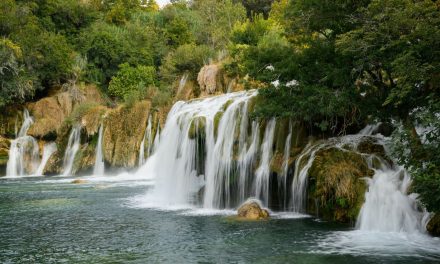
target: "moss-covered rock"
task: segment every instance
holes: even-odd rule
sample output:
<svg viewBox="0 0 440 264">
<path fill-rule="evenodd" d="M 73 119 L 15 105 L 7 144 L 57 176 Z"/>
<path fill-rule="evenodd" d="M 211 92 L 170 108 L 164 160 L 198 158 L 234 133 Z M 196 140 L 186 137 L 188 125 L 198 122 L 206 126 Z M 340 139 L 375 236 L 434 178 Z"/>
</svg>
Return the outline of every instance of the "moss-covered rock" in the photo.
<svg viewBox="0 0 440 264">
<path fill-rule="evenodd" d="M 0 176 L 4 175 L 6 171 L 6 166 L 8 161 L 10 144 L 10 140 L 2 137 L 0 135 Z"/>
<path fill-rule="evenodd" d="M 219 111 L 219 113 L 218 111 L 214 117 L 214 136 L 217 137 L 218 129 L 220 122 L 220 121 L 222 118 L 224 113 L 223 111 Z"/>
<path fill-rule="evenodd" d="M 82 126 L 85 130 L 88 136 L 92 136 L 98 133 L 99 129 L 100 126 L 103 120 L 103 117 L 108 110 L 105 106 L 98 105 L 93 107 L 92 107 L 82 116 L 81 120 L 81 124 Z"/>
<path fill-rule="evenodd" d="M 91 85 L 89 86 L 85 86 L 79 89 L 82 100 L 80 101 L 76 98 L 69 92 L 58 92 L 48 97 L 43 98 L 36 102 L 27 104 L 28 108 L 35 120 L 34 124 L 30 127 L 28 134 L 37 138 L 55 138 L 59 132 L 64 122 L 72 113 L 76 105 L 93 103 L 98 105 L 104 103 L 104 100 L 99 90 L 95 86 Z"/>
<path fill-rule="evenodd" d="M 93 169 L 95 163 L 96 151 L 96 143 L 97 142 L 93 141 L 92 142 L 82 145 L 75 158 L 74 163 L 73 169 L 75 174 L 89 172 Z"/>
<path fill-rule="evenodd" d="M 381 157 L 386 157 L 385 150 L 382 144 L 379 144 L 375 138 L 369 137 L 363 137 L 361 141 L 357 146 L 357 150 L 362 153 L 369 154 L 374 154 Z"/>
<path fill-rule="evenodd" d="M 430 220 L 427 225 L 426 227 L 428 232 L 432 235 L 435 236 L 440 236 L 440 214 L 438 213 L 436 213 Z"/>
<path fill-rule="evenodd" d="M 114 167 L 120 167 L 131 168 L 137 166 L 137 159 L 140 146 L 147 123 L 147 119 L 150 113 L 151 104 L 147 101 L 143 101 L 136 103 L 133 107 L 129 108 L 121 106 L 115 109 L 108 111 L 104 123 L 103 146 L 105 162 Z"/>
<path fill-rule="evenodd" d="M 74 106 L 74 102 L 72 96 L 67 92 L 63 92 L 50 97 L 44 98 L 34 103 L 28 104 L 28 108 L 35 120 L 34 124 L 29 128 L 28 134 L 34 137 L 40 138 L 51 137 L 55 137 L 58 131 L 61 127 L 64 120 L 72 113 Z"/>
<path fill-rule="evenodd" d="M 354 222 L 361 208 L 364 201 L 364 196 L 367 186 L 364 177 L 371 177 L 374 173 L 368 166 L 362 155 L 352 151 L 343 150 L 335 147 L 322 149 L 317 152 L 312 166 L 309 171 L 308 204 L 308 211 L 312 213 L 319 212 L 320 216 L 329 219 L 341 222 Z"/>
<path fill-rule="evenodd" d="M 64 155 L 62 151 L 56 150 L 49 159 L 43 171 L 43 175 L 58 175 L 62 173 L 63 169 L 63 159 Z"/>
<path fill-rule="evenodd" d="M 190 127 L 188 132 L 188 136 L 190 139 L 194 139 L 198 136 L 203 138 L 205 136 L 206 118 L 204 117 L 195 117 L 191 122 Z"/>
</svg>

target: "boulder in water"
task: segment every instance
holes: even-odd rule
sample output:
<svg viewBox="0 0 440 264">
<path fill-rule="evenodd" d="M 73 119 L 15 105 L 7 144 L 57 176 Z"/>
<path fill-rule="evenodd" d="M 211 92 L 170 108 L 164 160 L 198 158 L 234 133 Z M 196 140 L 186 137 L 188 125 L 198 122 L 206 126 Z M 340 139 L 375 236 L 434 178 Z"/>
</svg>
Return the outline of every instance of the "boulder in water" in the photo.
<svg viewBox="0 0 440 264">
<path fill-rule="evenodd" d="M 88 181 L 83 179 L 76 179 L 74 180 L 70 183 L 77 184 L 83 184 L 88 183 Z"/>
<path fill-rule="evenodd" d="M 261 207 L 260 203 L 256 200 L 249 200 L 240 206 L 238 210 L 238 217 L 242 219 L 251 220 L 257 220 L 266 219 L 270 217 L 269 212 L 265 209 Z"/>
</svg>

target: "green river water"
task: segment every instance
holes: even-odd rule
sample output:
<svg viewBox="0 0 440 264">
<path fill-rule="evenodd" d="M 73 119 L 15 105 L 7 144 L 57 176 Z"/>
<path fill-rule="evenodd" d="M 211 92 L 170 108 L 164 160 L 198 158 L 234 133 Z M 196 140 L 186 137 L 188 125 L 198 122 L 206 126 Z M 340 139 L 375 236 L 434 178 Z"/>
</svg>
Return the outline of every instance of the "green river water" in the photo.
<svg viewBox="0 0 440 264">
<path fill-rule="evenodd" d="M 258 222 L 238 222 L 231 218 L 232 211 L 208 211 L 200 209 L 155 209 L 138 206 L 137 202 L 147 190 L 152 188 L 151 183 L 147 181 L 109 181 L 96 179 L 81 185 L 72 184 L 69 178 L 40 178 L 0 179 L 0 263 L 400 263 L 440 263 L 440 240 L 421 234 L 416 235 L 385 233 L 362 233 L 349 226 L 321 221 L 312 217 L 300 217 L 288 214 L 274 214 L 271 220 Z"/>
</svg>

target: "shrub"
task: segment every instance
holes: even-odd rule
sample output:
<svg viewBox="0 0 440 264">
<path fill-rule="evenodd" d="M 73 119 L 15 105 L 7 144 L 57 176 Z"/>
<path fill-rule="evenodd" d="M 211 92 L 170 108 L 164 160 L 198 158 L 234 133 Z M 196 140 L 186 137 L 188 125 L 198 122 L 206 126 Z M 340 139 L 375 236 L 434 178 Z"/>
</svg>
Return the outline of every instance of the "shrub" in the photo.
<svg viewBox="0 0 440 264">
<path fill-rule="evenodd" d="M 150 66 L 145 66 L 141 65 L 136 67 L 131 67 L 128 63 L 120 64 L 120 69 L 116 76 L 113 77 L 109 85 L 108 89 L 110 94 L 119 98 L 124 98 L 124 99 L 128 96 L 133 96 L 134 93 L 139 93 L 146 89 L 149 86 L 154 85 L 155 75 L 155 71 L 154 67 Z"/>
</svg>

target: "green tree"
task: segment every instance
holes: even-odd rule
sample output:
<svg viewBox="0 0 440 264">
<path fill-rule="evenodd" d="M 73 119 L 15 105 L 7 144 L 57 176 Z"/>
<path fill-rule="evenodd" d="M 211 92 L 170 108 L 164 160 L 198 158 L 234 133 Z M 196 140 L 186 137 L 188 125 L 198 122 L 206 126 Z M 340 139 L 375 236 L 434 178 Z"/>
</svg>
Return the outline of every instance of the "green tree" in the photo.
<svg viewBox="0 0 440 264">
<path fill-rule="evenodd" d="M 127 63 L 131 65 L 153 65 L 153 60 L 151 42 L 151 37 L 148 30 L 143 29 L 138 25 L 127 26 L 123 28 L 110 24 L 99 22 L 94 24 L 88 29 L 82 33 L 81 40 L 82 53 L 87 57 L 89 65 L 88 68 L 88 79 L 104 86 L 107 86 L 112 76 L 114 76 L 118 70 L 120 64 Z"/>
<path fill-rule="evenodd" d="M 224 48 L 230 43 L 230 36 L 235 24 L 244 22 L 246 15 L 245 10 L 242 5 L 231 0 L 224 0 L 220 1 L 214 0 L 194 0 L 191 8 L 198 14 L 198 18 L 202 24 L 201 29 L 196 32 L 197 39 L 198 43 L 204 43 L 216 48 Z"/>
<path fill-rule="evenodd" d="M 34 95 L 34 87 L 32 82 L 32 78 L 26 75 L 23 62 L 23 56 L 21 48 L 10 40 L 5 38 L 0 40 L 0 108 L 11 103 L 11 102 L 20 103 Z"/>
<path fill-rule="evenodd" d="M 213 57 L 214 51 L 210 47 L 205 45 L 186 44 L 177 48 L 175 51 L 171 52 L 165 57 L 163 65 L 160 68 L 160 74 L 163 79 L 168 82 L 172 82 L 177 79 L 181 77 L 185 73 L 189 73 L 191 79 L 195 79 L 201 67 L 209 62 L 209 59 Z"/>
<path fill-rule="evenodd" d="M 128 63 L 120 64 L 120 69 L 116 75 L 112 79 L 109 85 L 108 90 L 110 94 L 119 98 L 124 98 L 133 93 L 134 92 L 142 93 L 145 95 L 147 90 L 149 86 L 154 86 L 155 82 L 155 71 L 154 67 L 140 65 L 136 67 L 131 67 Z"/>
</svg>

